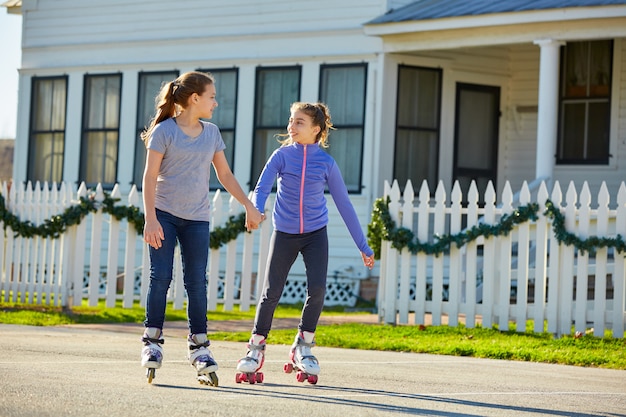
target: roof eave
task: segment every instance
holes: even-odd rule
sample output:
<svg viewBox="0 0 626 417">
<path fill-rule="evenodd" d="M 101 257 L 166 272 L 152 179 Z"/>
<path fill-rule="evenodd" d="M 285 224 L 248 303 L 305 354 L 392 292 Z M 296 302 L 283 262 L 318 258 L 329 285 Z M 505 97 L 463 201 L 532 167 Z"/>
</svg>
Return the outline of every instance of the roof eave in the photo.
<svg viewBox="0 0 626 417">
<path fill-rule="evenodd" d="M 376 36 L 394 35 L 406 33 L 455 29 L 461 29 L 496 26 L 549 22 L 555 22 L 604 18 L 626 17 L 626 5 L 618 5 L 616 6 L 590 7 L 582 7 L 507 13 L 498 13 L 474 16 L 463 16 L 447 18 L 384 23 L 367 23 L 363 26 L 365 35 Z"/>
</svg>

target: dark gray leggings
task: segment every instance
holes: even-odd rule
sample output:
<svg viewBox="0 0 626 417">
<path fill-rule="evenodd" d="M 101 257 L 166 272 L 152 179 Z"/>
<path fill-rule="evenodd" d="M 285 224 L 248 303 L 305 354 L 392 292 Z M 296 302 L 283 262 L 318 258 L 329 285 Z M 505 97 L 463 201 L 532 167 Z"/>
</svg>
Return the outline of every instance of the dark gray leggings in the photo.
<svg viewBox="0 0 626 417">
<path fill-rule="evenodd" d="M 326 227 L 313 232 L 301 234 L 290 234 L 274 231 L 271 238 L 267 265 L 262 294 L 257 308 L 253 333 L 267 337 L 271 328 L 274 313 L 284 289 L 289 272 L 299 253 L 302 253 L 306 270 L 307 284 L 307 294 L 298 329 L 302 331 L 315 332 L 324 304 L 328 263 L 328 240 Z"/>
</svg>

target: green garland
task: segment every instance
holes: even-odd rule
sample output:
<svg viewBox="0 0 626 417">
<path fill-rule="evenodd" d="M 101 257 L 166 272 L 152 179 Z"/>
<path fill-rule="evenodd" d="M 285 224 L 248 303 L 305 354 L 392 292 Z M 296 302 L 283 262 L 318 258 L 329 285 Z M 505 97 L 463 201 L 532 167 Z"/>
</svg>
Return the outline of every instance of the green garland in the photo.
<svg viewBox="0 0 626 417">
<path fill-rule="evenodd" d="M 0 220 L 3 224 L 5 232 L 9 226 L 14 233 L 14 237 L 32 238 L 36 236 L 55 239 L 60 237 L 70 226 L 80 224 L 84 217 L 90 213 L 98 212 L 98 206 L 93 193 L 88 197 L 81 197 L 78 203 L 65 209 L 61 214 L 53 216 L 49 219 L 45 219 L 41 225 L 35 225 L 29 221 L 23 221 L 6 209 L 4 196 L 0 193 Z M 118 220 L 126 219 L 129 223 L 133 224 L 138 234 L 142 235 L 145 221 L 143 213 L 135 206 L 115 206 L 116 202 L 121 200 L 117 198 L 113 198 L 105 191 L 105 197 L 101 204 L 102 211 L 111 215 Z M 231 215 L 224 226 L 215 228 L 210 234 L 210 248 L 216 249 L 236 238 L 239 234 L 245 230 L 245 213 L 241 213 L 237 216 Z"/>
<path fill-rule="evenodd" d="M 395 222 L 391 217 L 388 207 L 390 199 L 386 197 L 377 199 L 374 204 L 371 221 L 368 227 L 368 241 L 370 246 L 374 251 L 378 259 L 381 252 L 381 241 L 383 240 L 391 242 L 392 247 L 398 250 L 406 248 L 414 255 L 419 252 L 437 256 L 449 250 L 453 243 L 459 248 L 475 240 L 481 236 L 486 237 L 508 235 L 513 229 L 515 225 L 536 220 L 539 206 L 536 202 L 520 207 L 509 214 L 504 214 L 497 225 L 479 224 L 459 233 L 453 235 L 435 236 L 434 243 L 421 242 L 415 236 L 411 230 L 403 227 L 398 228 Z M 588 252 L 593 254 L 600 247 L 614 247 L 619 253 L 626 252 L 626 245 L 621 235 L 614 238 L 602 238 L 593 236 L 586 239 L 582 239 L 565 230 L 565 219 L 558 208 L 549 200 L 547 200 L 544 215 L 552 219 L 552 225 L 556 239 L 560 243 L 574 246 L 583 253 Z"/>
</svg>

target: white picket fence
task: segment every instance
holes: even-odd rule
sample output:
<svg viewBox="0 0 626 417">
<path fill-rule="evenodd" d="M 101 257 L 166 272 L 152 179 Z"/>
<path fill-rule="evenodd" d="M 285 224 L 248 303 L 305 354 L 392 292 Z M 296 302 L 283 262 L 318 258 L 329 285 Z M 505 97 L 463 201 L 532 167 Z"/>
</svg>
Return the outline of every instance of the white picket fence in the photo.
<svg viewBox="0 0 626 417">
<path fill-rule="evenodd" d="M 610 209 L 610 195 L 603 184 L 597 196 L 597 208 L 591 208 L 592 197 L 586 182 L 578 194 L 574 184 L 569 184 L 564 200 L 558 181 L 549 195 L 546 183 L 541 183 L 533 200 L 526 182 L 520 192 L 519 207 L 535 201 L 539 204 L 538 220 L 519 224 L 510 234 L 478 239 L 459 248 L 454 245 L 444 255 L 434 256 L 419 252 L 414 255 L 407 249 L 395 250 L 389 241 L 382 241 L 378 306 L 381 321 L 392 324 L 424 324 L 427 313 L 432 315 L 432 323 L 439 326 L 445 318 L 450 326 L 455 326 L 463 319 L 469 328 L 480 324 L 487 329 L 496 323 L 500 329 L 508 330 L 510 321 L 515 323 L 517 331 L 524 331 L 528 320 L 534 321 L 534 332 L 543 332 L 546 321 L 548 332 L 558 335 L 571 334 L 573 325 L 576 332 L 592 332 L 601 338 L 609 328 L 615 338 L 623 338 L 626 322 L 625 253 L 601 246 L 594 255 L 557 242 L 550 218 L 543 215 L 546 201 L 550 199 L 565 217 L 566 231 L 582 238 L 593 236 L 615 238 L 618 234 L 626 239 L 626 185 L 622 183 L 617 196 L 617 209 Z M 505 186 L 498 206 L 493 186 L 489 184 L 481 206 L 475 184 L 471 185 L 465 205 L 458 183 L 453 186 L 449 205 L 443 184 L 439 184 L 432 199 L 427 183 L 422 185 L 417 200 L 411 182 L 402 191 L 395 180 L 393 185 L 385 184 L 385 196 L 390 197 L 389 212 L 398 227 L 410 229 L 420 242 L 433 242 L 433 236 L 455 236 L 463 230 L 463 220 L 467 229 L 481 222 L 496 226 L 504 214 L 514 213 L 514 197 L 509 183 Z"/>
<path fill-rule="evenodd" d="M 66 306 L 80 305 L 85 298 L 92 307 L 104 298 L 106 307 L 113 307 L 120 298 L 123 307 L 128 308 L 137 300 L 144 306 L 149 282 L 149 264 L 147 247 L 133 225 L 125 220 L 120 221 L 100 209 L 95 213 L 90 213 L 81 223 L 71 226 L 58 238 L 27 237 L 19 236 L 7 225 L 0 223 L 4 238 L 0 238 L 0 301 L 27 304 Z M 240 233 L 237 239 L 209 252 L 208 279 L 208 309 L 213 310 L 221 303 L 228 312 L 237 304 L 242 311 L 247 311 L 260 293 L 264 274 L 272 226 L 269 220 L 253 233 Z M 83 183 L 75 193 L 69 183 L 15 186 L 2 183 L 0 189 L 7 209 L 21 220 L 37 225 L 77 203 L 81 197 L 92 198 L 98 204 L 104 200 L 105 195 L 100 185 L 90 192 Z M 349 277 L 341 277 L 328 281 L 326 305 L 355 305 L 359 288 L 359 280 Z M 212 198 L 211 230 L 224 225 L 230 216 L 239 214 L 242 209 L 239 203 L 217 190 Z M 179 248 L 175 251 L 174 278 L 167 297 L 175 309 L 183 309 L 186 299 L 183 283 Z M 305 301 L 305 278 L 301 276 L 290 276 L 280 302 L 291 303 Z M 139 194 L 133 185 L 126 201 L 119 201 L 117 205 L 141 206 Z M 116 185 L 111 193 L 111 198 L 122 198 Z"/>
</svg>

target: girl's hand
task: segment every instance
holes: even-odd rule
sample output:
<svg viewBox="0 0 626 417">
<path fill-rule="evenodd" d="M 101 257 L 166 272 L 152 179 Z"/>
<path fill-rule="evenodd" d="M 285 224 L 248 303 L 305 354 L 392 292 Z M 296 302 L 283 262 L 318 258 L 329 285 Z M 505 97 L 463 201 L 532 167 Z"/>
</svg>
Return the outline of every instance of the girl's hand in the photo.
<svg viewBox="0 0 626 417">
<path fill-rule="evenodd" d="M 162 228 L 158 220 L 153 220 L 149 221 L 147 220 L 144 227 L 144 241 L 149 245 L 155 249 L 159 249 L 162 245 L 161 243 L 164 239 L 164 233 Z"/>
<path fill-rule="evenodd" d="M 372 256 L 367 256 L 365 253 L 361 252 L 362 257 L 364 265 L 365 266 L 369 269 L 373 269 L 375 262 L 375 254 L 370 255 Z"/>
<path fill-rule="evenodd" d="M 265 215 L 259 212 L 260 211 L 250 204 L 250 206 L 246 206 L 246 216 L 245 225 L 248 232 L 258 229 L 260 223 L 265 219 Z"/>
</svg>

